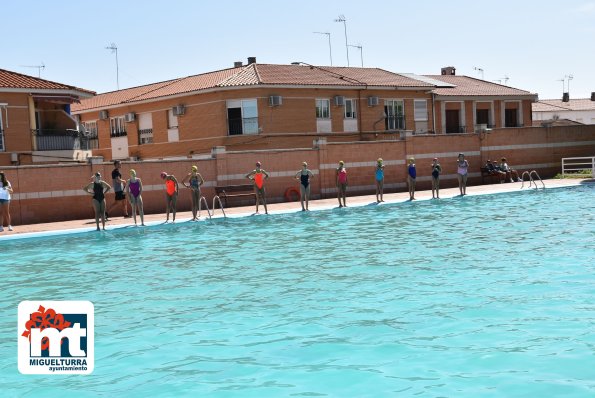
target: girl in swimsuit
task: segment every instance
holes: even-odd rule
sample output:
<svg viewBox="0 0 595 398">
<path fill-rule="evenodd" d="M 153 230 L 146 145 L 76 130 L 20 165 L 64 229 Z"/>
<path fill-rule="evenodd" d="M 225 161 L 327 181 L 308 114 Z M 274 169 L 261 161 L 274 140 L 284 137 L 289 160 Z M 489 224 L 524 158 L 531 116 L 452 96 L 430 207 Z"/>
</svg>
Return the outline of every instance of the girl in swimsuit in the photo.
<svg viewBox="0 0 595 398">
<path fill-rule="evenodd" d="M 466 184 L 467 180 L 469 163 L 464 157 L 464 153 L 459 153 L 457 163 L 457 175 L 459 184 L 460 194 L 461 196 L 466 195 Z"/>
<path fill-rule="evenodd" d="M 100 231 L 99 223 L 99 219 L 101 216 L 103 230 L 105 230 L 105 210 L 106 204 L 105 199 L 105 195 L 111 188 L 111 186 L 101 179 L 101 174 L 97 171 L 94 176 L 94 181 L 89 184 L 82 189 L 88 194 L 92 195 L 93 199 L 92 201 L 95 214 L 95 218 L 97 230 Z"/>
<path fill-rule="evenodd" d="M 407 181 L 408 183 L 409 192 L 410 196 L 410 201 L 415 200 L 414 196 L 415 192 L 416 180 L 416 169 L 414 161 L 414 158 L 410 158 L 409 160 Z"/>
<path fill-rule="evenodd" d="M 308 204 L 310 193 L 310 183 L 313 176 L 312 172 L 307 168 L 307 162 L 302 162 L 302 170 L 298 171 L 295 176 L 295 179 L 300 181 L 300 199 L 303 212 L 308 210 Z M 305 208 L 304 205 L 304 200 L 305 202 Z"/>
<path fill-rule="evenodd" d="M 338 195 L 339 207 L 346 207 L 346 191 L 348 183 L 347 182 L 347 172 L 344 166 L 344 162 L 340 160 L 339 166 L 336 170 L 336 183 L 338 191 Z"/>
<path fill-rule="evenodd" d="M 199 209 L 201 193 L 200 187 L 204 184 L 204 180 L 202 176 L 197 171 L 197 166 L 192 165 L 191 172 L 186 176 L 182 182 L 183 185 L 191 190 L 192 200 L 192 214 L 193 216 L 192 221 L 198 220 L 197 214 Z"/>
<path fill-rule="evenodd" d="M 6 178 L 4 172 L 0 172 L 0 232 L 4 232 L 3 231 L 4 220 L 6 219 L 8 227 L 8 231 L 13 231 L 13 228 L 11 224 L 10 207 L 11 194 L 14 193 L 10 183 Z"/>
<path fill-rule="evenodd" d="M 169 222 L 169 215 L 171 210 L 173 217 L 172 222 L 175 222 L 176 212 L 176 206 L 179 188 L 177 179 L 173 175 L 169 175 L 165 172 L 161 172 L 161 178 L 165 181 L 166 189 L 166 219 L 165 223 Z"/>
<path fill-rule="evenodd" d="M 259 201 L 262 200 L 265 210 L 265 214 L 269 214 L 268 213 L 266 202 L 264 183 L 264 180 L 268 178 L 269 174 L 263 169 L 261 169 L 261 163 L 256 161 L 256 169 L 247 174 L 245 178 L 248 178 L 254 182 L 254 188 L 256 196 L 256 214 L 260 213 L 259 212 Z"/>
<path fill-rule="evenodd" d="M 127 182 L 125 189 L 131 205 L 134 224 L 137 225 L 136 214 L 138 209 L 139 216 L 140 214 L 141 225 L 144 226 L 144 217 L 143 202 L 141 194 L 142 192 L 142 182 L 140 178 L 137 178 L 135 169 L 130 169 L 130 178 Z"/>
<path fill-rule="evenodd" d="M 432 179 L 432 196 L 433 200 L 435 198 L 439 199 L 439 178 L 442 170 L 437 158 L 433 158 L 432 169 L 432 173 L 431 171 Z"/>
<path fill-rule="evenodd" d="M 383 197 L 384 170 L 383 159 L 378 157 L 377 164 L 375 170 L 376 192 L 376 201 L 379 203 L 384 202 Z"/>
</svg>

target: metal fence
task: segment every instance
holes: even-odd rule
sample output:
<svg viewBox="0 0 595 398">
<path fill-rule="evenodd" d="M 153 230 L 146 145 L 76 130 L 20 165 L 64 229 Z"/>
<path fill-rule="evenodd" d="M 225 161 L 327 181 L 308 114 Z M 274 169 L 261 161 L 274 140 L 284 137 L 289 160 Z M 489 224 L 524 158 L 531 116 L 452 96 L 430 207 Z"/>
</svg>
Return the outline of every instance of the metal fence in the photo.
<svg viewBox="0 0 595 398">
<path fill-rule="evenodd" d="M 92 136 L 85 136 L 76 130 L 62 129 L 38 129 L 34 131 L 37 151 L 44 151 L 67 150 L 83 150 L 98 149 L 98 141 L 96 137 Z"/>
<path fill-rule="evenodd" d="M 591 172 L 591 178 L 595 178 L 595 156 L 593 157 L 580 157 L 562 158 L 562 178 L 569 174 L 583 174 L 583 170 Z"/>
</svg>

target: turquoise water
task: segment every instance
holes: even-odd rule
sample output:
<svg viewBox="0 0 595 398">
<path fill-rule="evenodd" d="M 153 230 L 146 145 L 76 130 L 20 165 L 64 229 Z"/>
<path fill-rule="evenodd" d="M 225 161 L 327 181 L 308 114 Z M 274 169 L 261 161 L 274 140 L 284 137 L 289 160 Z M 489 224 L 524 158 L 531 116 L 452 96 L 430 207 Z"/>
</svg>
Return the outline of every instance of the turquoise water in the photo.
<svg viewBox="0 0 595 398">
<path fill-rule="evenodd" d="M 128 228 L 106 232 L 0 242 L 0 387 L 2 396 L 106 396 L 315 397 L 322 396 L 351 397 L 425 396 L 432 397 L 592 397 L 595 393 L 595 186 L 514 193 L 280 215 L 250 217 L 140 229 Z M 19 301 L 30 300 L 91 300 L 95 306 L 95 371 L 89 376 L 38 376 L 17 373 L 16 313 Z"/>
</svg>

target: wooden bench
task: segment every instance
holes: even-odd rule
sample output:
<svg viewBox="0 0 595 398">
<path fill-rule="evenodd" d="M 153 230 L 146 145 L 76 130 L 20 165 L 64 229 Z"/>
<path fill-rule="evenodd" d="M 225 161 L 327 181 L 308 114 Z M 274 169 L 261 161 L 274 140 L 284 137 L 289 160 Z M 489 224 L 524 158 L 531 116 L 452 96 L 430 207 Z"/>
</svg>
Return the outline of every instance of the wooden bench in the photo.
<svg viewBox="0 0 595 398">
<path fill-rule="evenodd" d="M 492 172 L 489 171 L 487 167 L 482 167 L 480 168 L 481 172 L 482 182 L 483 183 L 485 178 L 490 178 L 490 182 L 494 183 L 494 178 L 498 182 L 502 181 L 505 179 L 504 178 L 501 174 L 496 171 Z"/>
<path fill-rule="evenodd" d="M 242 185 L 216 186 L 215 189 L 217 195 L 221 198 L 223 202 L 225 207 L 228 207 L 227 200 L 228 198 L 247 197 L 252 197 L 256 200 L 256 195 L 254 191 L 254 187 L 253 184 L 244 184 Z"/>
</svg>

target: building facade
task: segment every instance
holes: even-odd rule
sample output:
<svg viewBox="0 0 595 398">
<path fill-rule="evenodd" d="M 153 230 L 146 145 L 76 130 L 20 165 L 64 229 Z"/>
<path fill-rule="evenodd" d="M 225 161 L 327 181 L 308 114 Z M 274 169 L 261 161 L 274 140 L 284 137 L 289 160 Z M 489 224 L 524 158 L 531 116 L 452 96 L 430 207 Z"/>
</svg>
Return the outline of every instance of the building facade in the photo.
<svg viewBox="0 0 595 398">
<path fill-rule="evenodd" d="M 84 98 L 91 97 L 96 93 L 75 87 L 0 69 L 0 165 L 46 163 L 80 159 L 84 160 L 91 152 L 92 147 L 80 137 L 77 128 L 77 122 L 70 114 L 70 105 Z"/>
<path fill-rule="evenodd" d="M 514 127 L 531 126 L 531 103 L 537 99 L 535 94 L 463 76 L 423 76 L 411 74 L 399 74 L 376 68 L 332 67 L 299 64 L 283 65 L 259 64 L 251 57 L 248 64 L 218 71 L 98 95 L 73 106 L 73 111 L 86 131 L 97 132 L 99 148 L 92 152 L 107 159 L 192 157 L 210 153 L 212 147 L 219 146 L 242 149 L 307 146 L 312 142 L 312 137 L 324 136 L 331 140 L 358 140 L 397 133 L 418 134 L 467 134 L 492 127 Z"/>
<path fill-rule="evenodd" d="M 583 124 L 595 124 L 595 92 L 591 94 L 591 98 L 577 99 L 563 98 L 569 101 L 559 100 L 541 100 L 536 102 L 532 105 L 533 121 L 542 121 L 546 123 L 551 123 L 562 119 L 566 119 Z"/>
</svg>

